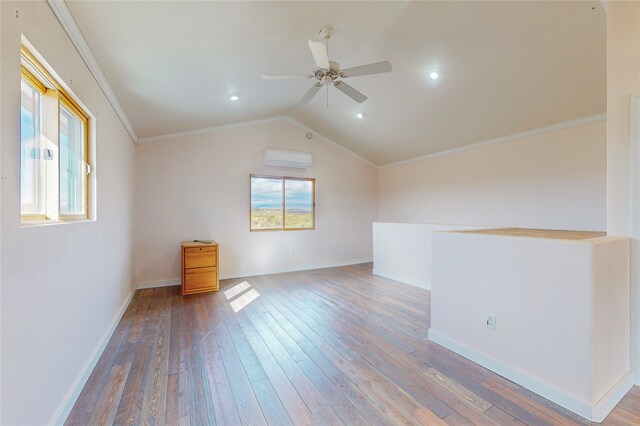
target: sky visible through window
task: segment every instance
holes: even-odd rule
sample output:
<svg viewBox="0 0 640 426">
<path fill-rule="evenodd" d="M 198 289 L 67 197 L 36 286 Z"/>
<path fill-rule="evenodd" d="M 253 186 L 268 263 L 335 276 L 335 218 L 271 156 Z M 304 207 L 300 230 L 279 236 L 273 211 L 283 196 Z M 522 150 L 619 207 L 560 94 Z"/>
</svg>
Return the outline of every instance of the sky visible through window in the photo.
<svg viewBox="0 0 640 426">
<path fill-rule="evenodd" d="M 35 139 L 35 131 L 34 116 L 32 112 L 23 105 L 21 109 L 21 198 L 22 210 L 31 213 L 37 213 L 36 198 L 37 198 L 35 193 L 36 189 L 35 184 L 36 177 L 35 162 L 36 148 L 34 143 Z"/>
<path fill-rule="evenodd" d="M 283 183 L 282 179 L 273 179 L 252 177 L 251 182 L 251 195 L 252 209 L 268 209 L 281 208 L 283 200 L 282 199 L 283 192 L 282 187 Z"/>
<path fill-rule="evenodd" d="M 312 209 L 312 201 L 313 193 L 311 181 L 291 180 L 285 180 L 285 191 L 286 209 L 295 209 L 309 211 Z"/>
<path fill-rule="evenodd" d="M 34 136 L 34 130 L 33 115 L 26 108 L 22 107 L 21 110 L 21 141 L 27 141 L 31 140 Z"/>
<path fill-rule="evenodd" d="M 282 197 L 283 191 L 282 187 L 283 183 L 282 179 L 257 178 L 255 176 L 252 180 L 252 208 L 257 209 L 265 209 L 282 208 Z M 306 181 L 286 180 L 286 193 L 287 207 L 296 209 L 309 210 L 312 208 L 312 187 L 310 181 Z"/>
<path fill-rule="evenodd" d="M 44 198 L 42 197 L 40 185 L 42 179 L 43 167 L 41 156 L 41 150 L 39 144 L 39 129 L 40 95 L 37 91 L 22 79 L 21 86 L 20 132 L 21 154 L 21 161 L 20 165 L 21 181 L 21 212 L 24 214 L 42 214 Z"/>
</svg>

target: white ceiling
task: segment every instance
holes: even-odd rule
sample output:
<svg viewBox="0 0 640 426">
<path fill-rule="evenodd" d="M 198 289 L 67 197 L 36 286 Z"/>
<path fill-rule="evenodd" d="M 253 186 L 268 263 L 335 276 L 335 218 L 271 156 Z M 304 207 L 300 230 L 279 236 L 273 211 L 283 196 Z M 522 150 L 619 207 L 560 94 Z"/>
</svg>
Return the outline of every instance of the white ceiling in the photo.
<svg viewBox="0 0 640 426">
<path fill-rule="evenodd" d="M 395 162 L 599 113 L 606 111 L 606 18 L 600 2 L 259 2 L 69 1 L 68 6 L 139 137 L 153 136 L 282 115 L 288 115 L 379 165 Z M 329 92 L 329 110 L 323 90 L 305 107 L 296 103 L 311 85 L 311 81 L 262 81 L 261 73 L 306 73 L 312 71 L 313 61 L 306 40 L 317 40 L 317 31 L 326 24 L 335 27 L 329 45 L 329 57 L 345 68 L 389 59 L 393 64 L 393 73 L 351 78 L 347 82 L 370 98 L 360 105 L 333 88 Z M 425 77 L 426 69 L 439 67 L 443 78 L 434 82 Z M 355 119 L 355 113 L 362 110 L 367 114 L 364 120 Z M 232 103 L 227 97 L 236 92 L 241 100 Z"/>
</svg>

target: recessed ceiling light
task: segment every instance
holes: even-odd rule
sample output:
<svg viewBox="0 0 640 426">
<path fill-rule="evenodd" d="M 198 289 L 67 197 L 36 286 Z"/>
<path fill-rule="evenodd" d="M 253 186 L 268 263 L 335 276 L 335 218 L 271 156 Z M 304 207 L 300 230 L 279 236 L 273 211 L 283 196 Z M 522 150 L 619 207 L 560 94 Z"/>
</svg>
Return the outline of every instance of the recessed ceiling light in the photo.
<svg viewBox="0 0 640 426">
<path fill-rule="evenodd" d="M 364 112 L 358 112 L 357 111 L 356 116 L 359 119 L 363 119 L 366 115 L 366 113 Z"/>
<path fill-rule="evenodd" d="M 237 95 L 231 95 L 229 98 L 229 100 L 234 101 L 238 100 L 239 98 L 239 96 Z"/>
<path fill-rule="evenodd" d="M 427 71 L 427 73 L 428 77 L 432 80 L 437 80 L 440 76 L 439 72 L 438 71 L 434 69 L 431 69 Z"/>
</svg>

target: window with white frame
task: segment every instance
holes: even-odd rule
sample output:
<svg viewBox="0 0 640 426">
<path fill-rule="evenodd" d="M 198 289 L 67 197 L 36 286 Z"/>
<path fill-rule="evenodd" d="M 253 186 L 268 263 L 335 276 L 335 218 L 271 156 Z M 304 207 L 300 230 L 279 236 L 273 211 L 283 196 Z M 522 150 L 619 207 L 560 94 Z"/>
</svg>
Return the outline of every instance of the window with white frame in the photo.
<svg viewBox="0 0 640 426">
<path fill-rule="evenodd" d="M 21 215 L 23 223 L 82 220 L 89 218 L 89 176 L 91 169 L 89 165 L 89 115 L 26 47 L 22 47 L 21 56 L 20 161 Z"/>
</svg>

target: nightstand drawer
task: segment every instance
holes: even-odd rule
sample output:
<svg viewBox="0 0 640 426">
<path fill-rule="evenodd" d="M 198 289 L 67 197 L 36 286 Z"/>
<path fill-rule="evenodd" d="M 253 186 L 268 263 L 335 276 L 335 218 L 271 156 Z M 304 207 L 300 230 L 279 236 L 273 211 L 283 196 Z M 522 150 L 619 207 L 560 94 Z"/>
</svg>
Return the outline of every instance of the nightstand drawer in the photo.
<svg viewBox="0 0 640 426">
<path fill-rule="evenodd" d="M 215 247 L 207 247 L 205 248 L 185 248 L 184 259 L 184 268 L 186 269 L 208 267 L 215 267 L 217 266 L 216 262 L 217 254 Z"/>
<path fill-rule="evenodd" d="M 217 272 L 215 267 L 205 267 L 207 268 L 186 269 L 184 275 L 184 291 L 187 292 L 194 290 L 208 287 L 217 290 L 217 280 Z"/>
<path fill-rule="evenodd" d="M 211 252 L 215 252 L 217 249 L 217 247 L 212 245 L 213 246 L 195 247 L 184 247 L 185 253 L 192 253 Z"/>
</svg>

